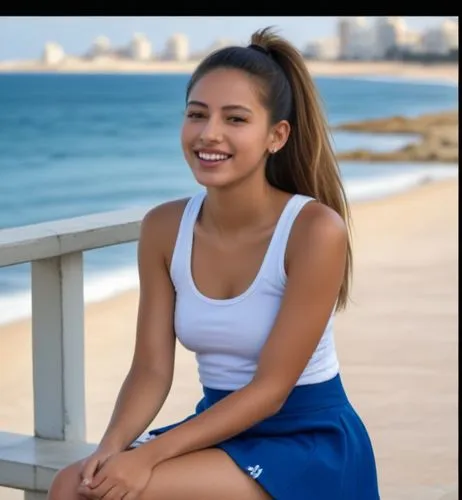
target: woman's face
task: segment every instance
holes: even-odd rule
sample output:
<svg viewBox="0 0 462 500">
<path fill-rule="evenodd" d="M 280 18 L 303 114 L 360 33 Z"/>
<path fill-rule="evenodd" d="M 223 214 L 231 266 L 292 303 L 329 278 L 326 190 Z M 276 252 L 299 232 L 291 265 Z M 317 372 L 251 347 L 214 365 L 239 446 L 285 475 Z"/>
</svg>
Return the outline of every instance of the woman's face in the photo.
<svg viewBox="0 0 462 500">
<path fill-rule="evenodd" d="M 191 90 L 187 104 L 181 137 L 184 155 L 197 181 L 207 187 L 224 187 L 240 182 L 265 166 L 266 157 L 274 142 L 274 135 L 271 131 L 268 112 L 260 102 L 258 95 L 257 81 L 241 70 L 221 68 L 209 72 L 198 81 Z"/>
</svg>

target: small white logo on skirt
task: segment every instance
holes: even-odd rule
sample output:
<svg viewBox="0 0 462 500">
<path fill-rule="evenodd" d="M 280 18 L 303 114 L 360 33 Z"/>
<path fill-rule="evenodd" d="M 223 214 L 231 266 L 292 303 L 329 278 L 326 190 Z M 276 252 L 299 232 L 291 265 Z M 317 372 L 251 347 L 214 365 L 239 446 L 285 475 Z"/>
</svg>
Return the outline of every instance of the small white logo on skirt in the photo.
<svg viewBox="0 0 462 500">
<path fill-rule="evenodd" d="M 249 466 L 247 467 L 247 471 L 249 471 L 250 476 L 255 479 L 259 477 L 263 471 L 263 468 L 258 465 L 253 466 L 255 467 Z"/>
</svg>

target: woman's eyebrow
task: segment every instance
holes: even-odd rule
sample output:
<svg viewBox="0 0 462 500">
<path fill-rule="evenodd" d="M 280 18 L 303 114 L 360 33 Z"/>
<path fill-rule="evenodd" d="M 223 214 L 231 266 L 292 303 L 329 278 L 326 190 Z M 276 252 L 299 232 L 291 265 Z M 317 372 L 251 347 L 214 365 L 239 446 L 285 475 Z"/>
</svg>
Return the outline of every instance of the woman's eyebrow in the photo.
<svg viewBox="0 0 462 500">
<path fill-rule="evenodd" d="M 234 104 L 230 104 L 228 105 L 222 106 L 223 111 L 224 110 L 239 110 L 244 111 L 248 113 L 252 113 L 252 110 L 242 105 Z M 199 106 L 201 107 L 208 108 L 207 104 L 203 102 L 195 100 L 189 100 L 187 104 L 188 106 L 193 105 Z"/>
</svg>

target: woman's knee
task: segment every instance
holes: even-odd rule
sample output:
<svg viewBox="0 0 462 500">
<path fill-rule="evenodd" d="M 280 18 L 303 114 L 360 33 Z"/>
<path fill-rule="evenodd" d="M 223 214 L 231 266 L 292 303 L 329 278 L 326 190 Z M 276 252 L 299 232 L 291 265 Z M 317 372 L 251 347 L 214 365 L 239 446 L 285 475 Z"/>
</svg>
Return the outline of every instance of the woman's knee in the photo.
<svg viewBox="0 0 462 500">
<path fill-rule="evenodd" d="M 49 490 L 47 500 L 77 500 L 82 497 L 76 492 L 81 479 L 80 478 L 81 462 L 76 462 L 58 471 L 53 480 Z"/>
<path fill-rule="evenodd" d="M 217 449 L 208 449 L 194 452 L 167 460 L 158 465 L 153 471 L 149 482 L 146 488 L 138 498 L 138 500 L 182 500 L 186 498 L 190 500 L 233 500 L 237 499 L 244 500 L 268 500 L 272 498 L 260 487 L 256 481 L 239 469 L 231 458 L 224 451 Z"/>
</svg>

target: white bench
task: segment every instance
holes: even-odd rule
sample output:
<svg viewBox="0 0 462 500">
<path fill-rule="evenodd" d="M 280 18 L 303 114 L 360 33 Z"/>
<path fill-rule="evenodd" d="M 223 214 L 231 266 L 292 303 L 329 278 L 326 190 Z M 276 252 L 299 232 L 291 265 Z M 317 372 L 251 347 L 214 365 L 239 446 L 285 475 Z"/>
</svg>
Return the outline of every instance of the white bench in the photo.
<svg viewBox="0 0 462 500">
<path fill-rule="evenodd" d="M 56 472 L 67 465 L 85 457 L 94 451 L 96 445 L 89 443 L 43 439 L 31 436 L 4 432 L 0 432 L 0 484 L 12 488 L 20 489 L 25 491 L 25 499 L 30 500 L 45 500 L 47 491 Z"/>
</svg>

